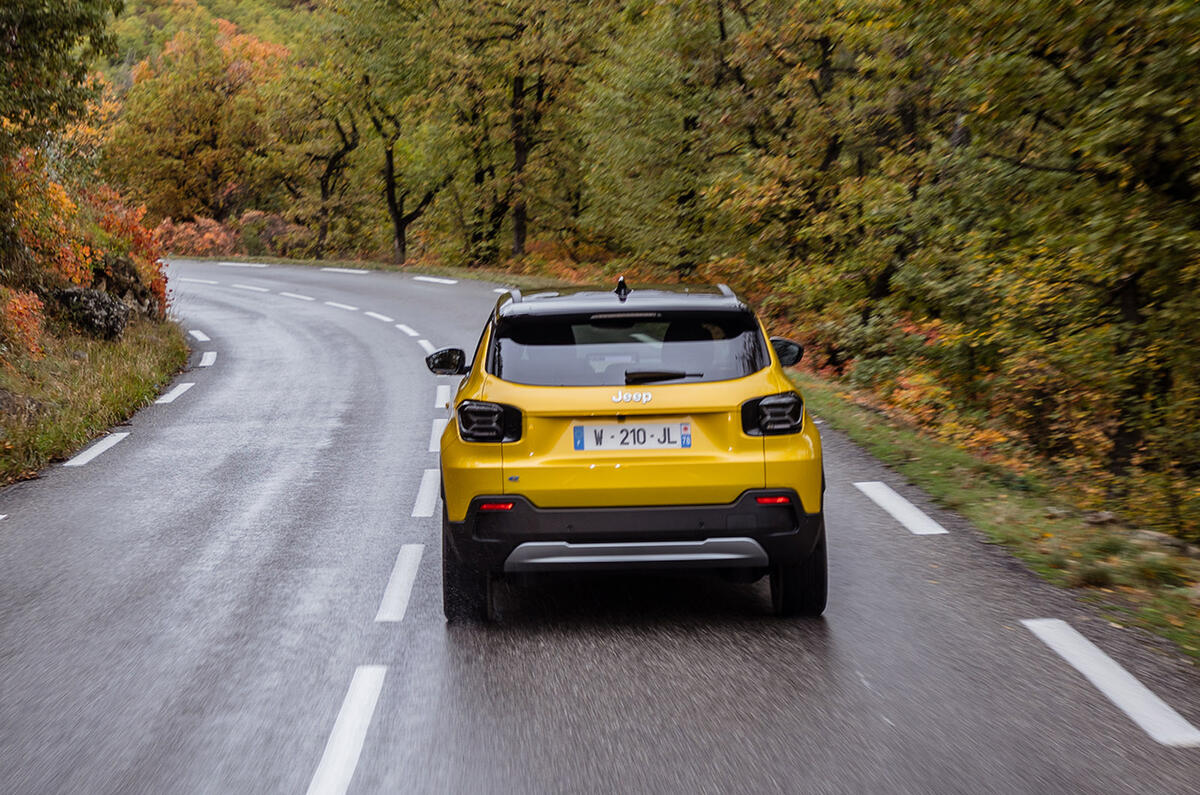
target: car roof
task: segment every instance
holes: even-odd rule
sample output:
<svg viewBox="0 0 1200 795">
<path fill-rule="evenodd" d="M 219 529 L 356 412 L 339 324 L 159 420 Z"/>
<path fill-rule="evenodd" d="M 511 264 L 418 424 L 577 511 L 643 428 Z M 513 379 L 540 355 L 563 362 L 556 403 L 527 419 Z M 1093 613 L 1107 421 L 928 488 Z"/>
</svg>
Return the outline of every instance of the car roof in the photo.
<svg viewBox="0 0 1200 795">
<path fill-rule="evenodd" d="M 748 306 L 726 285 L 705 285 L 683 284 L 638 286 L 627 285 L 622 277 L 617 289 L 601 286 L 555 287 L 529 291 L 511 290 L 498 300 L 495 310 L 495 318 L 504 318 L 549 315 L 603 313 L 629 313 L 671 311 L 713 311 L 717 312 L 748 311 Z"/>
</svg>

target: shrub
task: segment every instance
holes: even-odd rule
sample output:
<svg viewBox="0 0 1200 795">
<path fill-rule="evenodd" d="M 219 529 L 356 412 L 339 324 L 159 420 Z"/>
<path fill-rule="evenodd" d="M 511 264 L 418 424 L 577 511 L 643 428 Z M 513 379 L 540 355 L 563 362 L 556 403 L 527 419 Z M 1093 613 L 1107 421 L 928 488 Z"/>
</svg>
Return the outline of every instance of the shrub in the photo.
<svg viewBox="0 0 1200 795">
<path fill-rule="evenodd" d="M 44 318 L 42 301 L 32 292 L 14 290 L 0 285 L 0 355 L 7 355 L 8 351 L 14 348 L 37 358 L 41 355 L 41 337 Z"/>
<path fill-rule="evenodd" d="M 242 243 L 238 236 L 229 228 L 210 218 L 198 217 L 194 221 L 175 223 L 169 218 L 164 219 L 156 230 L 156 234 L 164 250 L 174 254 L 198 256 L 229 256 L 243 253 Z"/>
</svg>

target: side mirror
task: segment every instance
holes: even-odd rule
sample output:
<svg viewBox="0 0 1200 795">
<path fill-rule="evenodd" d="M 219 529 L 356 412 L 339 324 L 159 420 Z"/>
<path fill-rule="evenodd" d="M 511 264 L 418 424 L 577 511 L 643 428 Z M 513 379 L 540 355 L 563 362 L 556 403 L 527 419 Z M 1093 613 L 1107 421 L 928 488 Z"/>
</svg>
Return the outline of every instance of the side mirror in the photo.
<svg viewBox="0 0 1200 795">
<path fill-rule="evenodd" d="M 800 344 L 794 341 L 780 337 L 771 337 L 770 341 L 782 366 L 787 367 L 795 365 L 801 360 L 804 350 Z"/>
<path fill-rule="evenodd" d="M 430 371 L 438 375 L 465 375 L 469 370 L 466 361 L 466 354 L 462 349 L 454 348 L 442 348 L 428 355 L 425 360 Z"/>
</svg>

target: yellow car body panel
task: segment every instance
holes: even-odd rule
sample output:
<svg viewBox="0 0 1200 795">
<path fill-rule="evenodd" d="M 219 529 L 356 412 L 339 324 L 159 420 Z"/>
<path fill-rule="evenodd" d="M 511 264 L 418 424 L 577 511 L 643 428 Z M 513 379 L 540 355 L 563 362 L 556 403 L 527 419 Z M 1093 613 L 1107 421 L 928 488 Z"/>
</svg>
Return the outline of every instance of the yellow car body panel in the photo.
<svg viewBox="0 0 1200 795">
<path fill-rule="evenodd" d="M 489 325 L 476 352 L 476 359 L 454 398 L 454 408 L 467 399 L 518 406 L 522 413 L 522 438 L 508 443 L 472 443 L 461 439 L 453 410 L 441 442 L 443 485 L 448 520 L 463 521 L 472 498 L 482 495 L 518 494 L 543 508 L 726 504 L 751 488 L 787 488 L 796 490 L 807 513 L 820 512 L 823 486 L 820 437 L 807 414 L 800 433 L 772 436 L 749 435 L 741 429 L 740 404 L 757 397 L 797 390 L 783 371 L 773 350 L 770 365 L 745 377 L 725 381 L 627 386 L 546 387 L 507 382 L 485 372 L 485 355 L 492 331 Z M 572 446 L 575 425 L 593 427 L 643 422 L 686 422 L 691 425 L 692 445 L 689 449 L 578 451 Z"/>
</svg>

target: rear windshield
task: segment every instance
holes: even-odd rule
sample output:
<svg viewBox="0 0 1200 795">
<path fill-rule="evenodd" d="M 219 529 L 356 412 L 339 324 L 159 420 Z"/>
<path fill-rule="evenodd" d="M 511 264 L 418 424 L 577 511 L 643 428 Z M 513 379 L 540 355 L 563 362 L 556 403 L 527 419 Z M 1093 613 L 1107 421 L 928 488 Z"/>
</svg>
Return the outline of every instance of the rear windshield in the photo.
<svg viewBox="0 0 1200 795">
<path fill-rule="evenodd" d="M 507 381 L 532 385 L 599 386 L 634 384 L 720 381 L 743 377 L 764 368 L 770 360 L 754 316 L 746 312 L 707 313 L 613 313 L 586 315 L 530 316 L 500 319 L 489 353 L 487 371 Z"/>
</svg>

